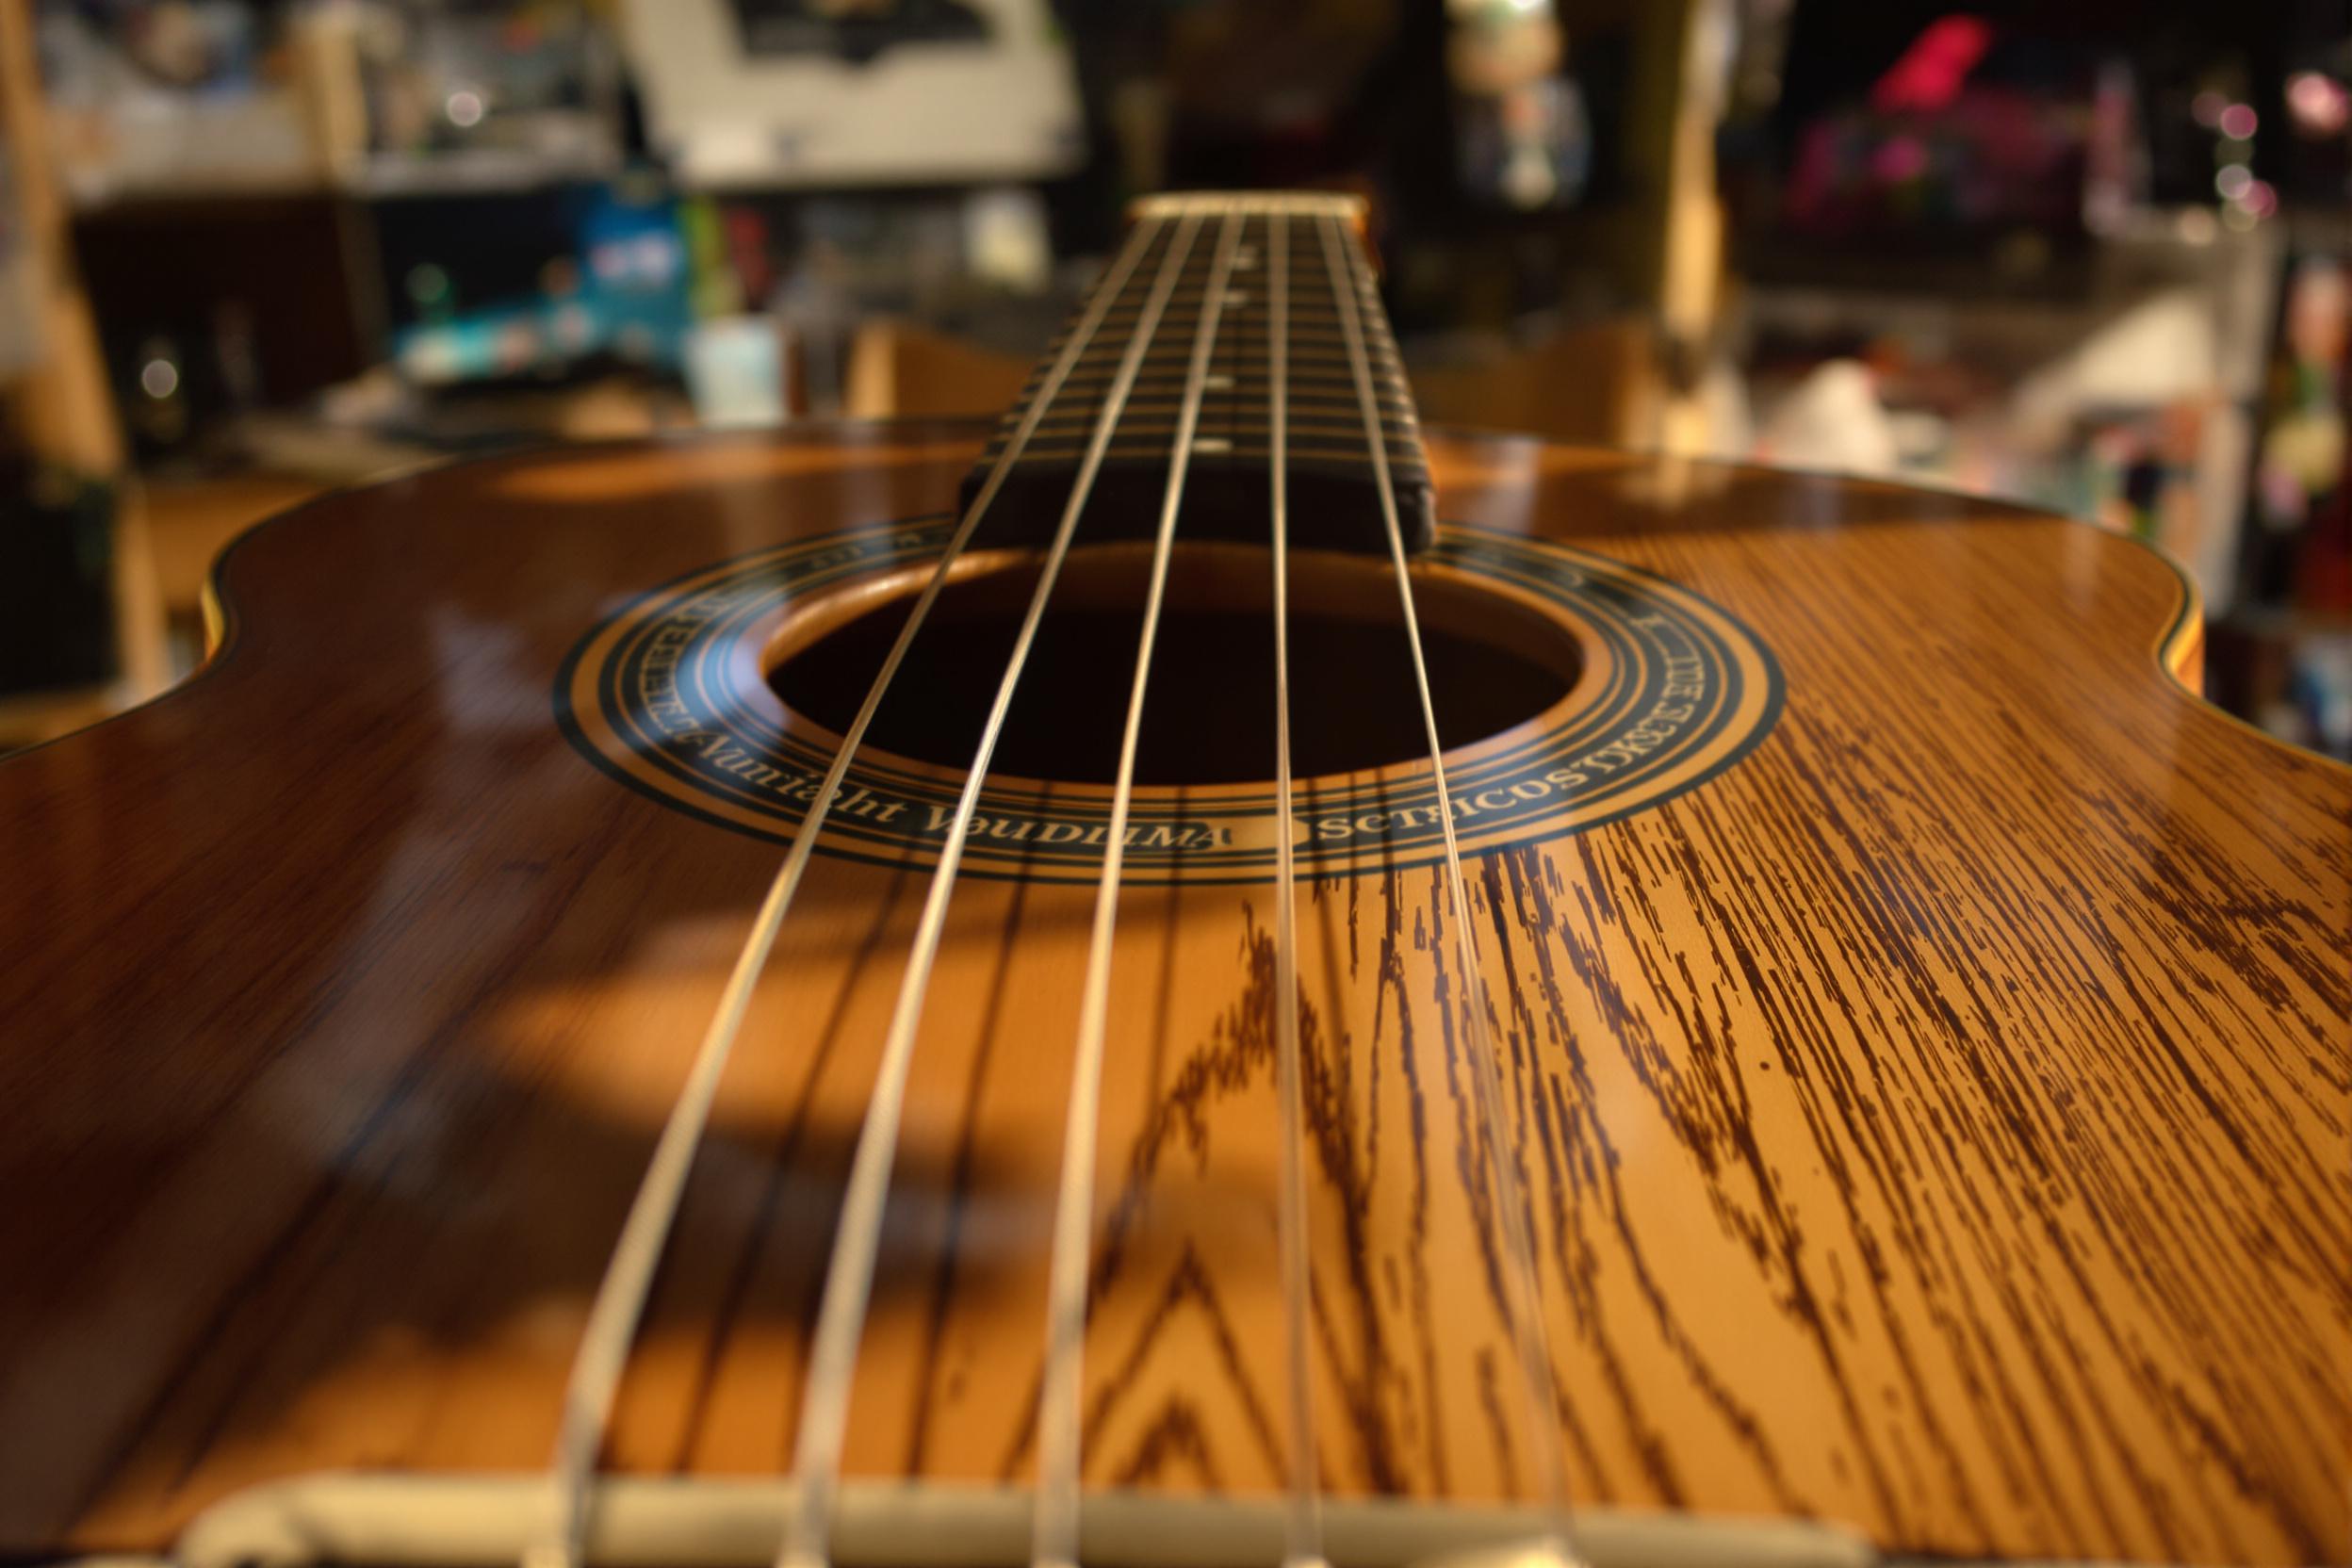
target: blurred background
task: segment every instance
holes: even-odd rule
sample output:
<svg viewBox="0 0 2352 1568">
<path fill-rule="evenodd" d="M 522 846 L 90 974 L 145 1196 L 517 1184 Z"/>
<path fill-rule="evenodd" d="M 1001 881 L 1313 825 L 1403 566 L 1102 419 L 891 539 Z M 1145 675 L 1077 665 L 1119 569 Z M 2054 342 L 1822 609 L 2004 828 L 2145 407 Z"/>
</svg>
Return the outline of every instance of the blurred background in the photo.
<svg viewBox="0 0 2352 1568">
<path fill-rule="evenodd" d="M 826 416 L 996 412 L 1116 240 L 1125 200 L 1156 188 L 1321 185 L 1372 199 L 1389 305 L 1428 420 L 1915 480 L 2035 502 L 2161 545 L 2198 580 L 2209 611 L 2208 694 L 2271 732 L 2352 759 L 2352 482 L 2345 444 L 2352 280 L 2352 0 L 2076 0 L 1946 7 L 1901 0 L 0 0 L 0 748 L 41 741 L 156 693 L 201 661 L 208 564 L 238 530 L 324 487 L 514 445 Z"/>
</svg>

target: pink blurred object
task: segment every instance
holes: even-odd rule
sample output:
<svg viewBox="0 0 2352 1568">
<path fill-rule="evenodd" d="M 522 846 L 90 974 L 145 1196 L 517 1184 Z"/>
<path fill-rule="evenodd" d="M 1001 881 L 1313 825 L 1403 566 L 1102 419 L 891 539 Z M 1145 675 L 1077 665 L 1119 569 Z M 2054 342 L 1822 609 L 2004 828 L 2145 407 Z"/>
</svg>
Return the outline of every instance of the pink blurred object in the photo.
<svg viewBox="0 0 2352 1568">
<path fill-rule="evenodd" d="M 1981 17 L 1961 13 L 1943 17 L 1929 24 L 1871 88 L 1871 107 L 1882 113 L 1939 109 L 1949 105 L 1989 48 L 1993 31 Z"/>
</svg>

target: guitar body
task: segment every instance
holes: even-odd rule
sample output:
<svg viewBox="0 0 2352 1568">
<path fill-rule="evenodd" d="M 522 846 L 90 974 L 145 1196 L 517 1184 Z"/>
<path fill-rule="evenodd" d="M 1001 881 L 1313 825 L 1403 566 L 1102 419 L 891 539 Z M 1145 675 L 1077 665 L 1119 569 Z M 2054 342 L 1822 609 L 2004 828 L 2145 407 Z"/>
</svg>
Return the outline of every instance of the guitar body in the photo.
<svg viewBox="0 0 2352 1568">
<path fill-rule="evenodd" d="M 2082 525 L 1936 493 L 1484 439 L 1431 438 L 1442 540 L 1416 573 L 1490 598 L 1500 637 L 1571 648 L 1564 698 L 1452 756 L 1509 1152 L 1527 1177 L 1571 1496 L 1597 1512 L 1830 1521 L 1884 1554 L 2289 1564 L 2352 1554 L 2352 772 L 2274 743 L 2194 697 L 2198 613 L 2181 577 L 2152 551 Z M 10 1555 L 164 1551 L 243 1494 L 320 1475 L 531 1477 L 545 1468 L 588 1298 L 830 733 L 769 694 L 759 661 L 853 613 L 936 554 L 980 428 L 920 423 L 495 459 L 330 497 L 254 531 L 220 567 L 221 646 L 184 690 L 0 768 L 0 1547 Z M 1325 1491 L 1481 1508 L 1536 1494 L 1434 819 L 1402 761 L 1301 782 L 1297 887 L 1316 1425 Z M 1116 930 L 1085 1381 L 1088 1488 L 1174 1499 L 1280 1493 L 1286 1438 L 1266 788 L 1145 782 Z M 1052 1210 L 1105 790 L 1010 777 L 983 800 L 923 1020 L 846 1435 L 850 1477 L 1018 1490 L 1031 1478 Z M 882 748 L 853 776 L 751 1008 L 613 1413 L 604 1473 L 681 1485 L 785 1469 L 832 1224 L 956 772 Z M 1410 703 L 1364 675 L 1291 696 L 1303 709 Z"/>
</svg>

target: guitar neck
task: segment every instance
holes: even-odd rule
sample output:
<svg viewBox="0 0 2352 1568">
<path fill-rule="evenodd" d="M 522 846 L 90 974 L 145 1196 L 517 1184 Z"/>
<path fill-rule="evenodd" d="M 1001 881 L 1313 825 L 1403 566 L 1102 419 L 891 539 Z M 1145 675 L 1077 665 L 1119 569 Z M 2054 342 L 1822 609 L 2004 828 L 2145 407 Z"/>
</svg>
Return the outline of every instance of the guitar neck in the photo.
<svg viewBox="0 0 2352 1568">
<path fill-rule="evenodd" d="M 990 544 L 1037 543 L 1051 534 L 1108 418 L 1108 437 L 1080 528 L 1086 542 L 1149 537 L 1155 529 L 1171 466 L 1182 462 L 1186 481 L 1182 536 L 1259 544 L 1268 537 L 1277 471 L 1287 497 L 1291 543 L 1300 547 L 1385 552 L 1383 480 L 1409 549 L 1424 547 L 1433 531 L 1433 492 L 1418 423 L 1362 236 L 1364 205 L 1353 198 L 1304 193 L 1210 194 L 1152 198 L 1132 208 L 1133 227 L 1118 260 L 1042 356 L 965 484 L 967 507 L 980 495 L 992 469 L 1011 454 L 981 534 Z M 1214 316 L 1191 440 L 1177 450 L 1204 313 Z M 1229 253 L 1223 288 L 1212 299 L 1221 253 Z M 1122 390 L 1122 370 L 1133 355 L 1134 375 Z"/>
</svg>

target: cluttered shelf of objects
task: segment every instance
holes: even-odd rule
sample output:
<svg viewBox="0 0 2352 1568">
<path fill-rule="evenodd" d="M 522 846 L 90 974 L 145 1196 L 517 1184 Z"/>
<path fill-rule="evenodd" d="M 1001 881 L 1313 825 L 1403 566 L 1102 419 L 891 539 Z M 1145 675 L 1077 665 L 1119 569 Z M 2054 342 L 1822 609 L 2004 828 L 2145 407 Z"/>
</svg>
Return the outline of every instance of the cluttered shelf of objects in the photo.
<svg viewBox="0 0 2352 1568">
<path fill-rule="evenodd" d="M 20 741 L 169 684 L 203 655 L 196 588 L 223 538 L 302 491 L 531 441 L 992 408 L 1102 259 L 1120 189 L 1207 182 L 1272 147 L 1367 194 L 1392 250 L 1382 286 L 1431 421 L 1931 482 L 2074 513 L 2160 546 L 2194 575 L 2213 625 L 2205 679 L 2215 700 L 2299 744 L 2352 755 L 2352 573 L 2345 538 L 2345 45 L 2323 27 L 2258 48 L 2231 34 L 2135 41 L 2092 13 L 2066 25 L 1841 4 L 1500 7 L 1254 14 L 1235 4 L 1050 30 L 1028 3 L 834 14 L 826 8 L 652 7 L 125 7 L 117 14 L 21 0 L 12 9 L 41 68 L 14 78 L 18 204 L 53 242 L 17 247 L 0 368 L 69 380 L 90 430 L 25 449 L 18 582 L 54 572 L 113 616 L 112 637 L 57 666 L 0 661 Z M 1298 77 L 1269 107 L 1235 58 Z"/>
</svg>

